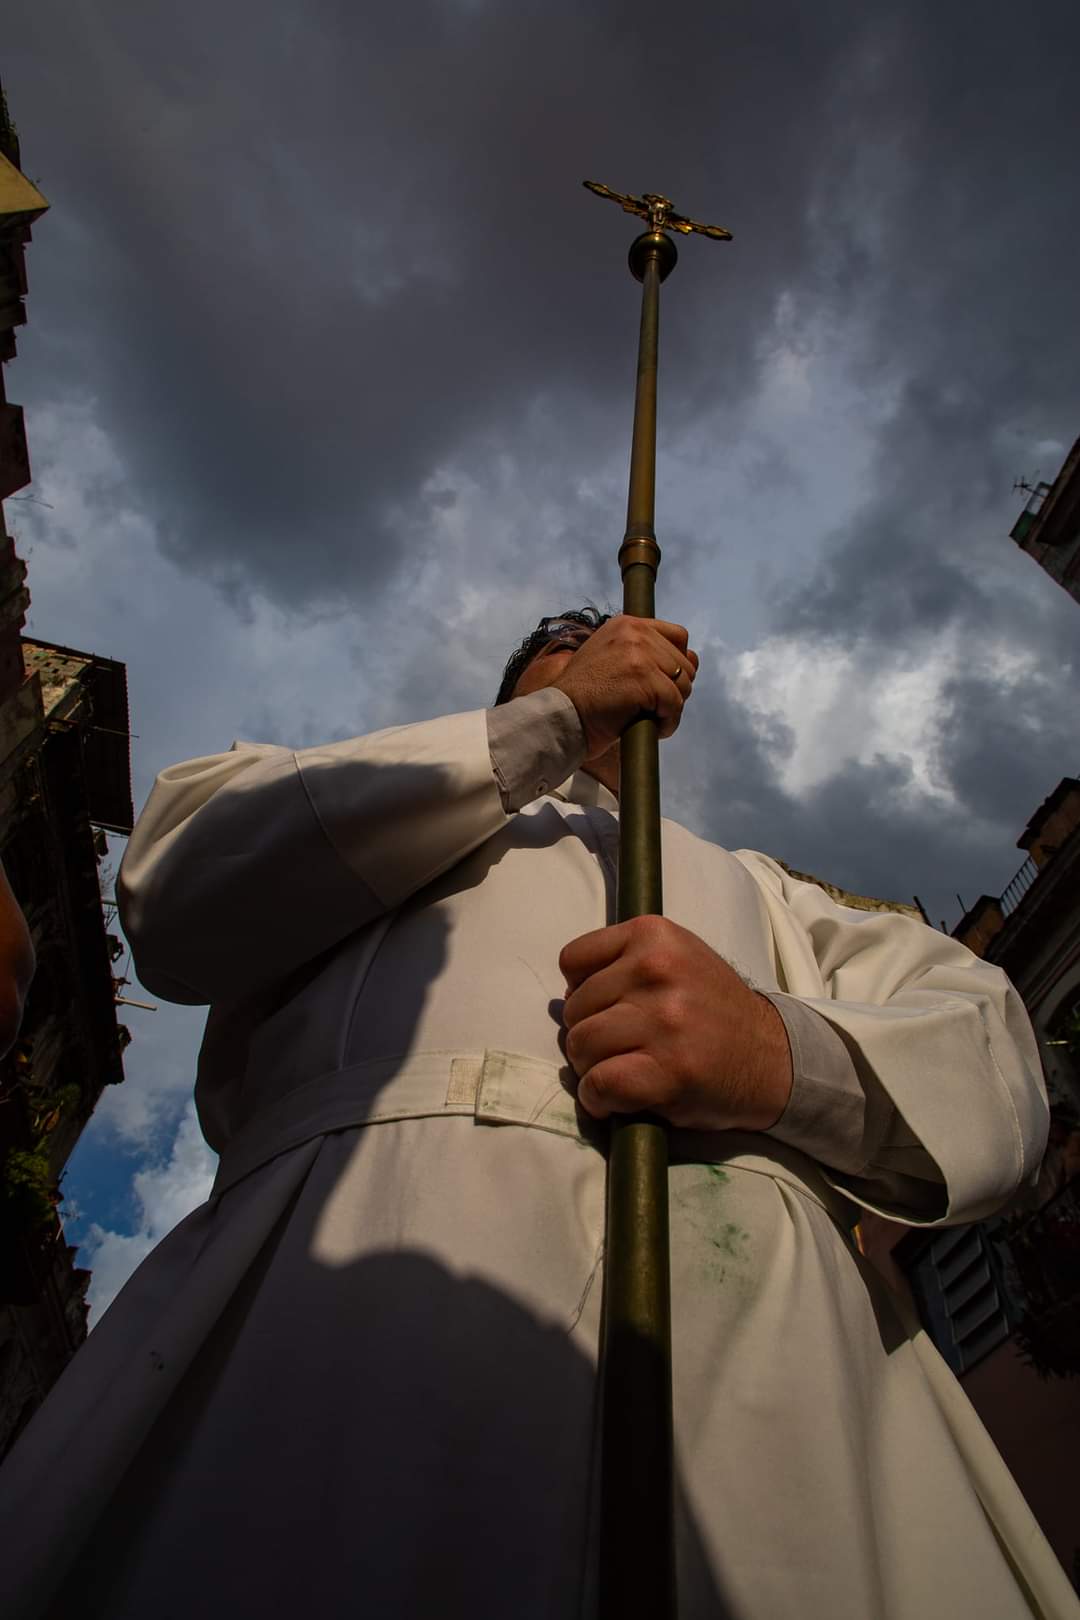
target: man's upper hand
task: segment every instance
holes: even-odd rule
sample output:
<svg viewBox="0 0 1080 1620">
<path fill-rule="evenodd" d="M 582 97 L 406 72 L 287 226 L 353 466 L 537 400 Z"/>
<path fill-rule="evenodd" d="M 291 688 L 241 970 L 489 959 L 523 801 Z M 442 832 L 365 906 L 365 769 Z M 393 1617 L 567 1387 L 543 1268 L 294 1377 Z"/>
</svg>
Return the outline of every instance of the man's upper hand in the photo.
<svg viewBox="0 0 1080 1620">
<path fill-rule="evenodd" d="M 664 621 L 620 615 L 608 620 L 588 638 L 569 661 L 564 672 L 553 684 L 573 701 L 585 733 L 588 761 L 605 753 L 633 720 L 646 713 L 657 717 L 661 737 L 667 738 L 677 729 L 685 703 L 691 694 L 699 662 L 697 654 L 689 648 L 686 628 Z"/>
<path fill-rule="evenodd" d="M 569 988 L 563 1011 L 567 1055 L 580 1080 L 578 1098 L 585 1111 L 600 1119 L 614 1113 L 655 1113 L 677 1126 L 698 1130 L 764 1130 L 776 1123 L 788 1103 L 794 1073 L 784 1020 L 766 997 L 750 989 L 729 964 L 693 933 L 662 917 L 648 916 L 585 934 L 564 947 L 559 962 Z"/>
</svg>

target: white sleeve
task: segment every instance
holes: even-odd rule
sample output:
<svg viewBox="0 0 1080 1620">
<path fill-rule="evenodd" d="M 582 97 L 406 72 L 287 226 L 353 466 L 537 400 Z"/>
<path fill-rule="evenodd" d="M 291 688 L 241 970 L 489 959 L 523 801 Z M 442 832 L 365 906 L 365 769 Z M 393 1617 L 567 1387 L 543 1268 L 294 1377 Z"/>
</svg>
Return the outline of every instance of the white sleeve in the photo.
<svg viewBox="0 0 1080 1620">
<path fill-rule="evenodd" d="M 738 855 L 761 885 L 772 923 L 782 993 L 769 996 L 786 1021 L 796 1077 L 790 1103 L 771 1133 L 817 1158 L 830 1184 L 866 1208 L 916 1224 L 973 1221 L 990 1214 L 1036 1173 L 1047 1140 L 1048 1110 L 1037 1046 L 1021 999 L 1002 970 L 978 958 L 959 942 L 912 918 L 888 911 L 864 911 L 838 905 L 818 885 L 795 880 L 774 862 L 751 851 Z"/>
<path fill-rule="evenodd" d="M 116 881 L 119 910 L 141 981 L 156 995 L 192 1005 L 241 995 L 284 976 L 419 890 L 500 829 L 508 819 L 489 748 L 487 712 L 480 710 L 295 752 L 279 746 L 238 743 L 229 751 L 170 767 L 159 775 L 130 840 Z M 563 761 L 552 756 L 550 729 L 538 724 L 535 757 L 525 744 L 533 711 L 541 718 L 553 709 L 549 694 L 539 693 L 512 703 L 518 783 L 561 769 Z"/>
<path fill-rule="evenodd" d="M 488 737 L 492 762 L 505 810 L 514 812 L 564 782 L 581 764 L 585 750 L 584 730 L 572 700 L 556 688 L 546 688 L 525 697 L 512 700 L 487 712 Z"/>
</svg>

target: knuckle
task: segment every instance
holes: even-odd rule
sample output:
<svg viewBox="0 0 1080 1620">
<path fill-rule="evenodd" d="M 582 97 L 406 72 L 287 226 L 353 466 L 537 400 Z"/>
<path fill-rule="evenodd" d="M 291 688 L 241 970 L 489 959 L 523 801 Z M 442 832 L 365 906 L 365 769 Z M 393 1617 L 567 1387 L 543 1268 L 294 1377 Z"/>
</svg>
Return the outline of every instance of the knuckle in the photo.
<svg viewBox="0 0 1080 1620">
<path fill-rule="evenodd" d="M 668 926 L 667 919 L 654 914 L 647 914 L 629 920 L 625 925 L 630 931 L 631 940 L 637 945 L 646 945 L 666 939 Z"/>
<path fill-rule="evenodd" d="M 640 976 L 647 985 L 653 988 L 663 989 L 667 987 L 672 977 L 670 957 L 662 945 L 651 945 L 643 955 L 640 964 Z"/>
<path fill-rule="evenodd" d="M 657 1020 L 664 1029 L 670 1033 L 682 1030 L 688 1021 L 688 1003 L 685 994 L 677 988 L 668 990 L 661 1000 L 656 1014 Z"/>
<path fill-rule="evenodd" d="M 650 1009 L 650 1022 L 654 1044 L 659 1048 L 665 1048 L 677 1037 L 682 1025 L 672 1001 L 662 991 L 655 997 Z"/>
<path fill-rule="evenodd" d="M 567 1032 L 565 1043 L 566 1055 L 572 1066 L 580 1076 L 588 1070 L 589 1066 L 586 1037 L 580 1032 L 580 1025 Z"/>
<path fill-rule="evenodd" d="M 602 1066 L 594 1069 L 590 1069 L 584 1077 L 588 1083 L 588 1090 L 595 1101 L 602 1104 L 611 1102 L 616 1093 L 613 1083 L 613 1072 Z"/>
</svg>

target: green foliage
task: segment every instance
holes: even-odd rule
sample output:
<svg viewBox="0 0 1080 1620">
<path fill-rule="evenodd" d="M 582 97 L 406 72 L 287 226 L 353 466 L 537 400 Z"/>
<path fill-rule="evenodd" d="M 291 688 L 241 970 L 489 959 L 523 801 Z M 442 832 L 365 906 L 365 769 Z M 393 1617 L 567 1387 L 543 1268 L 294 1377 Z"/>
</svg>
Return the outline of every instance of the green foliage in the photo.
<svg viewBox="0 0 1080 1620">
<path fill-rule="evenodd" d="M 10 1223 L 35 1228 L 51 1221 L 56 1207 L 60 1201 L 60 1194 L 50 1167 L 46 1145 L 40 1142 L 33 1150 L 11 1149 L 3 1162 L 0 1184 L 0 1207 Z"/>
<path fill-rule="evenodd" d="M 61 1118 L 76 1108 L 82 1097 L 81 1087 L 74 1083 L 68 1083 L 51 1092 L 38 1087 L 28 1088 L 28 1105 L 30 1113 L 32 1131 L 36 1142 L 49 1135 L 60 1122 Z"/>
<path fill-rule="evenodd" d="M 8 1231 L 19 1230 L 29 1233 L 52 1223 L 62 1196 L 50 1165 L 49 1139 L 59 1124 L 78 1110 L 82 1100 L 82 1089 L 75 1081 L 60 1082 L 57 1075 L 50 1076 L 50 1084 L 40 1083 L 34 1066 L 32 1043 L 25 1039 L 17 1043 L 13 1056 L 18 1088 L 21 1092 L 31 1143 L 30 1148 L 10 1148 L 0 1164 L 0 1222 Z"/>
</svg>

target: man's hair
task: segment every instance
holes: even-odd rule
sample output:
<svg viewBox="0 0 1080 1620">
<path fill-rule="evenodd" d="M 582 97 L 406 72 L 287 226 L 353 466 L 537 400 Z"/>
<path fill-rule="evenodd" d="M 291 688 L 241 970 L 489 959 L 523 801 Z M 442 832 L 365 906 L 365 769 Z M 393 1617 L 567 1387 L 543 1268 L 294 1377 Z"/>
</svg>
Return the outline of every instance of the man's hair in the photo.
<svg viewBox="0 0 1080 1620">
<path fill-rule="evenodd" d="M 506 664 L 495 701 L 495 707 L 511 700 L 516 684 L 528 666 L 550 639 L 539 626 L 527 636 L 513 653 Z M 549 617 L 564 619 L 594 631 L 613 616 L 609 613 L 602 612 L 590 604 L 582 609 L 566 611 Z"/>
</svg>

